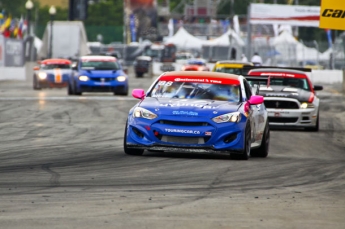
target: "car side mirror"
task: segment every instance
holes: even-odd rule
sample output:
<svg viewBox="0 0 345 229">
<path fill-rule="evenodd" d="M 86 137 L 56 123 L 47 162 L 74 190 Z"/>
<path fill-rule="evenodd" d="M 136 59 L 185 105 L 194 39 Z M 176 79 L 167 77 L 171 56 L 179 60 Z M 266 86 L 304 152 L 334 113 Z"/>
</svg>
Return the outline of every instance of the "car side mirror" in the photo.
<svg viewBox="0 0 345 229">
<path fill-rule="evenodd" d="M 263 103 L 264 101 L 264 97 L 259 95 L 253 95 L 253 97 L 252 95 L 248 101 L 249 104 L 252 105 L 258 105 Z"/>
<path fill-rule="evenodd" d="M 34 66 L 33 69 L 35 71 L 39 70 L 40 69 L 39 66 Z"/>
<path fill-rule="evenodd" d="M 323 86 L 319 85 L 314 85 L 314 90 L 317 91 L 323 90 Z"/>
<path fill-rule="evenodd" d="M 71 65 L 71 69 L 74 70 L 78 70 L 78 67 L 76 63 L 74 63 Z"/>
<path fill-rule="evenodd" d="M 133 89 L 132 94 L 133 97 L 139 99 L 143 99 L 145 97 L 145 93 L 143 89 Z"/>
</svg>

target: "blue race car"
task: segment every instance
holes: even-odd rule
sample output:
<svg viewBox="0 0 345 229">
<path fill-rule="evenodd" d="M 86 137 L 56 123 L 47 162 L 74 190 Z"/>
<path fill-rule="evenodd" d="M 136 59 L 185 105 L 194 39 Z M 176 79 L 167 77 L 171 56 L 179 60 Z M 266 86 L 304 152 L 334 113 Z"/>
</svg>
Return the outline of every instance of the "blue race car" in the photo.
<svg viewBox="0 0 345 229">
<path fill-rule="evenodd" d="M 81 56 L 73 68 L 74 72 L 69 80 L 68 91 L 68 95 L 82 95 L 83 92 L 111 92 L 115 95 L 128 95 L 128 77 L 123 70 L 121 66 L 115 57 L 109 56 Z"/>
<path fill-rule="evenodd" d="M 263 97 L 258 95 L 252 95 L 252 89 L 244 77 L 225 73 L 209 72 L 182 71 L 178 72 L 167 72 L 161 75 L 152 85 L 146 93 L 141 89 L 133 89 L 132 96 L 141 100 L 129 111 L 124 134 L 124 153 L 131 155 L 142 155 L 144 150 L 155 151 L 222 153 L 230 154 L 231 158 L 248 160 L 249 156 L 267 157 L 269 149 L 269 142 L 270 136 L 266 109 L 263 103 Z"/>
</svg>

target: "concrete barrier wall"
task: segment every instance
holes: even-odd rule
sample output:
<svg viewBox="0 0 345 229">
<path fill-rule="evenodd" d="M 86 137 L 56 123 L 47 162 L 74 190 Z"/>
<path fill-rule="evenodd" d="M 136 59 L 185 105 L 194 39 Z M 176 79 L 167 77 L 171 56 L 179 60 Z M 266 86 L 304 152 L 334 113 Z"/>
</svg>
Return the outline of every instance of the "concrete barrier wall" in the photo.
<svg viewBox="0 0 345 229">
<path fill-rule="evenodd" d="M 345 83 L 343 78 L 343 71 L 341 70 L 313 70 L 310 76 L 311 81 L 315 84 L 323 84 L 321 83 L 328 84 L 340 84 Z"/>
<path fill-rule="evenodd" d="M 22 67 L 0 67 L 0 81 L 3 80 L 13 80 L 30 81 L 31 83 L 34 70 L 33 72 L 33 67 L 37 65 L 37 63 L 35 62 L 26 62 L 24 66 Z"/>
<path fill-rule="evenodd" d="M 26 68 L 24 67 L 0 67 L 0 80 L 26 80 Z"/>
</svg>

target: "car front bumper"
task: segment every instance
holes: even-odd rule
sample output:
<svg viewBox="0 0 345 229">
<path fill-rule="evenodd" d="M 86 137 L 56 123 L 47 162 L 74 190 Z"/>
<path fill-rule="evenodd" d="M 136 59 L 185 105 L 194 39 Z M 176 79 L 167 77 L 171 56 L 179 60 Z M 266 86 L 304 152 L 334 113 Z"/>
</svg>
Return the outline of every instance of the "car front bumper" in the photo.
<svg viewBox="0 0 345 229">
<path fill-rule="evenodd" d="M 302 109 L 277 109 L 267 108 L 268 115 L 269 125 L 274 126 L 286 126 L 307 127 L 313 127 L 316 125 L 318 116 L 318 111 L 316 108 Z"/>
<path fill-rule="evenodd" d="M 128 81 L 120 82 L 113 80 L 115 81 L 106 82 L 102 82 L 88 81 L 84 82 L 80 81 L 78 83 L 78 91 L 81 92 L 115 92 L 121 90 L 128 90 Z"/>
<path fill-rule="evenodd" d="M 227 123 L 217 124 L 206 118 L 198 117 L 199 118 L 194 117 L 192 121 L 186 120 L 184 125 L 180 118 L 163 117 L 159 120 L 147 120 L 143 118 L 134 118 L 129 115 L 127 128 L 126 145 L 130 148 L 136 148 L 152 150 L 175 151 L 200 152 L 211 153 L 218 153 L 241 152 L 244 148 L 245 119 L 243 119 L 238 123 Z"/>
</svg>

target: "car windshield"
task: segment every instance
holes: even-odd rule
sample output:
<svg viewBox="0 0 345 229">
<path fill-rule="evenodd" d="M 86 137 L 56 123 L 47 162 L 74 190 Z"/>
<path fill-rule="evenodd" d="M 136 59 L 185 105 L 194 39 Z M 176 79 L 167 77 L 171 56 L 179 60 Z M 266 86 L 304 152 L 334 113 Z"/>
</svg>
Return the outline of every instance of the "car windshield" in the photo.
<svg viewBox="0 0 345 229">
<path fill-rule="evenodd" d="M 309 91 L 311 90 L 308 83 L 307 79 L 297 78 L 283 78 L 271 77 L 270 80 L 270 85 L 275 86 L 273 85 L 280 86 L 284 86 L 298 88 L 303 89 Z M 248 81 L 252 86 L 256 84 L 265 85 L 265 86 L 267 85 L 267 81 L 253 80 L 248 79 Z"/>
<path fill-rule="evenodd" d="M 291 87 L 303 89 L 309 91 L 310 91 L 310 88 L 308 83 L 306 79 L 296 78 L 277 78 L 275 77 L 270 79 L 270 85 L 288 86 Z"/>
<path fill-rule="evenodd" d="M 227 68 L 219 67 L 214 71 L 219 72 L 233 74 L 241 75 L 242 73 L 242 69 L 240 68 Z"/>
<path fill-rule="evenodd" d="M 162 55 L 162 50 L 148 49 L 146 49 L 144 53 L 144 55 L 152 57 L 161 57 Z"/>
<path fill-rule="evenodd" d="M 186 60 L 191 58 L 191 55 L 183 54 L 177 54 L 176 57 L 177 60 Z"/>
<path fill-rule="evenodd" d="M 43 64 L 42 66 L 41 64 L 41 69 L 43 70 L 58 69 L 56 68 L 63 69 L 69 69 L 72 67 L 68 64 Z"/>
<path fill-rule="evenodd" d="M 88 60 L 86 61 L 82 61 L 81 66 L 82 69 L 100 70 L 119 70 L 120 68 L 118 62 L 114 61 L 104 61 L 98 60 L 100 61 L 92 60 Z"/>
<path fill-rule="evenodd" d="M 156 83 L 149 94 L 149 96 L 159 98 L 168 98 L 191 99 L 205 99 L 225 101 L 238 102 L 240 101 L 240 85 L 236 83 L 226 84 L 221 84 L 219 83 L 215 84 L 204 81 L 208 83 L 199 82 L 193 83 L 190 82 L 172 81 L 161 80 Z"/>
<path fill-rule="evenodd" d="M 194 65 L 205 66 L 206 65 L 205 62 L 201 61 L 197 61 L 191 60 L 193 61 L 188 61 L 189 66 L 190 65 Z"/>
</svg>

